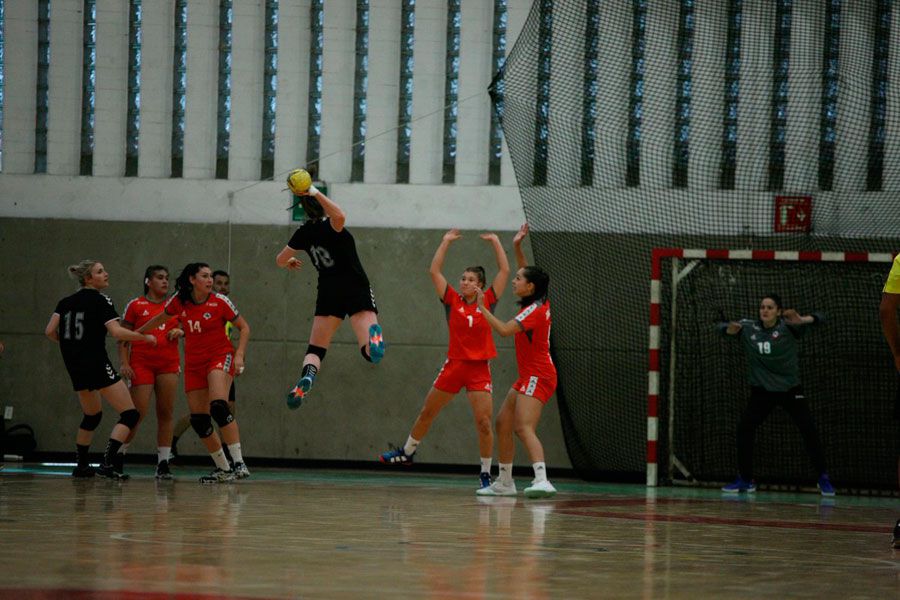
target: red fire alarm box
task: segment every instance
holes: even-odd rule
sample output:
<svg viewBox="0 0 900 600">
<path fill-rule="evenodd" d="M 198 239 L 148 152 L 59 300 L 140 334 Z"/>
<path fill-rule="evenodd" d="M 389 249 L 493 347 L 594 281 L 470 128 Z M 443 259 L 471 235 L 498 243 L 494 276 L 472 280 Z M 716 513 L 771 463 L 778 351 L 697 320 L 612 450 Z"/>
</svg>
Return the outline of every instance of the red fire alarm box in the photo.
<svg viewBox="0 0 900 600">
<path fill-rule="evenodd" d="M 775 196 L 774 230 L 776 233 L 787 232 L 810 232 L 812 221 L 812 196 Z"/>
</svg>

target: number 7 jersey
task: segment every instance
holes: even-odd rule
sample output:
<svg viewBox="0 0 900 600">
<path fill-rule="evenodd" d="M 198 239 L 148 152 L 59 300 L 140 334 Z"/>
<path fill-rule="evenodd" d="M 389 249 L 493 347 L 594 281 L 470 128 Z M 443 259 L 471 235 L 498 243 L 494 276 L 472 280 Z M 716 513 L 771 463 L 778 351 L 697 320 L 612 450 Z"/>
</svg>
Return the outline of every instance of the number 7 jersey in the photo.
<svg viewBox="0 0 900 600">
<path fill-rule="evenodd" d="M 197 304 L 191 300 L 184 302 L 176 295 L 171 297 L 166 303 L 165 308 L 167 314 L 177 316 L 185 335 L 185 362 L 190 363 L 220 354 L 232 353 L 234 349 L 225 332 L 225 324 L 234 320 L 240 315 L 233 303 L 224 295 L 214 292 L 207 296 L 204 302 Z"/>
</svg>

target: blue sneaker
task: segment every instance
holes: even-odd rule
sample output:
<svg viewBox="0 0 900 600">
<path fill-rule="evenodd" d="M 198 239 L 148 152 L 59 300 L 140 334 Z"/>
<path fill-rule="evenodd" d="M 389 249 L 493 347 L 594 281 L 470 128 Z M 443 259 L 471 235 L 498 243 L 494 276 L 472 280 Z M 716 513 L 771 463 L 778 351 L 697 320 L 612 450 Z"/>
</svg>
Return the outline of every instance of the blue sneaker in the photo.
<svg viewBox="0 0 900 600">
<path fill-rule="evenodd" d="M 486 472 L 481 472 L 479 477 L 480 481 L 480 489 L 491 487 L 492 481 L 490 474 Z"/>
<path fill-rule="evenodd" d="M 415 452 L 411 455 L 407 455 L 402 447 L 394 448 L 380 455 L 379 460 L 381 463 L 394 465 L 399 464 L 405 465 L 407 466 L 412 465 Z"/>
<path fill-rule="evenodd" d="M 315 377 L 310 375 L 302 377 L 297 383 L 296 386 L 287 393 L 286 399 L 288 408 L 293 410 L 298 408 L 300 406 L 311 389 L 313 385 Z"/>
<path fill-rule="evenodd" d="M 372 363 L 376 364 L 380 362 L 384 355 L 385 351 L 385 347 L 382 328 L 377 323 L 370 326 L 369 331 L 369 357 Z"/>
<path fill-rule="evenodd" d="M 835 490 L 827 474 L 823 474 L 818 478 L 817 486 L 822 496 L 827 497 L 831 497 L 835 496 Z"/>
<path fill-rule="evenodd" d="M 738 476 L 735 481 L 721 488 L 722 491 L 728 493 L 738 493 L 743 492 L 752 493 L 756 491 L 756 484 L 752 481 L 747 482 Z"/>
</svg>

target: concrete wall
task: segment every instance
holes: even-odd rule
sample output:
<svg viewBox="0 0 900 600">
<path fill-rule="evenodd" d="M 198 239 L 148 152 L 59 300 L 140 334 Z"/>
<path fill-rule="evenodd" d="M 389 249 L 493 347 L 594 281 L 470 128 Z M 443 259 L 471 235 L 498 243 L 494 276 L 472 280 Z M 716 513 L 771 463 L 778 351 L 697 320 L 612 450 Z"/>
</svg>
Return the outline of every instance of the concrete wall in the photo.
<svg viewBox="0 0 900 600">
<path fill-rule="evenodd" d="M 216 224 L 156 223 L 0 218 L 0 254 L 10 284 L 0 289 L 0 337 L 7 346 L 0 365 L 0 405 L 14 407 L 15 421 L 33 425 L 41 451 L 74 451 L 74 434 L 82 415 L 56 346 L 42 335 L 57 300 L 76 289 L 64 267 L 85 257 L 100 259 L 111 273 L 109 293 L 121 312 L 127 300 L 141 292 L 140 278 L 147 264 L 161 262 L 174 271 L 190 261 L 203 260 L 217 268 L 231 262 L 232 297 L 253 328 L 245 374 L 238 380 L 238 415 L 245 451 L 251 462 L 257 457 L 371 461 L 391 443 L 403 444 L 433 379 L 446 355 L 447 335 L 443 312 L 426 271 L 443 231 L 353 228 L 362 260 L 373 283 L 389 348 L 385 361 L 376 367 L 362 361 L 352 331 L 347 323 L 338 331 L 309 404 L 294 412 L 285 408 L 284 393 L 295 382 L 311 325 L 315 299 L 315 271 L 310 267 L 295 275 L 276 268 L 272 259 L 290 237 L 290 227 Z M 461 394 L 438 418 L 421 448 L 420 460 L 427 463 L 477 464 L 477 438 L 467 400 Z M 468 231 L 463 239 L 451 248 L 444 271 L 451 282 L 470 264 L 483 264 L 491 274 L 496 268 L 488 245 Z M 538 430 L 546 448 L 548 468 L 569 468 L 555 400 L 550 402 Z M 516 374 L 512 339 L 497 339 L 500 355 L 493 365 L 497 408 Z M 154 418 L 149 419 L 137 438 L 132 452 L 155 453 Z M 108 406 L 94 446 L 97 451 L 115 420 Z M 507 289 L 496 314 L 510 318 L 514 310 L 512 296 Z M 190 432 L 180 448 L 183 453 L 202 453 L 200 442 Z M 180 393 L 176 413 L 185 414 L 187 405 Z M 511 255 L 511 232 L 503 232 L 503 240 Z M 526 456 L 519 454 L 516 464 L 529 464 Z M 116 349 L 111 339 L 107 346 L 112 358 Z"/>
</svg>

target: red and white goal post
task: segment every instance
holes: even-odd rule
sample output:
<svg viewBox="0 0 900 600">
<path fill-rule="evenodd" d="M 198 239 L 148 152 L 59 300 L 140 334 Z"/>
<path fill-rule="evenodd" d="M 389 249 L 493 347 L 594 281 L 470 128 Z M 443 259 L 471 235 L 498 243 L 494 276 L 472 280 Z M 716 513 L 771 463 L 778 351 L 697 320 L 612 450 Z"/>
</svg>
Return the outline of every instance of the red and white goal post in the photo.
<svg viewBox="0 0 900 600">
<path fill-rule="evenodd" d="M 660 385 L 660 339 L 662 280 L 662 259 L 673 259 L 672 272 L 672 322 L 675 322 L 677 306 L 677 281 L 690 272 L 690 265 L 679 271 L 678 259 L 697 260 L 707 259 L 749 261 L 822 262 L 867 262 L 890 263 L 894 260 L 891 253 L 863 252 L 797 251 L 710 249 L 654 248 L 652 254 L 650 293 L 649 346 L 647 416 L 646 486 L 656 487 L 659 481 L 658 464 L 658 448 Z M 669 469 L 678 468 L 690 479 L 690 474 L 678 464 L 677 458 L 673 456 L 670 443 Z M 671 434 L 674 396 L 670 388 L 666 400 L 669 404 L 669 429 Z M 669 366 L 671 382 L 676 361 L 670 359 Z"/>
</svg>

